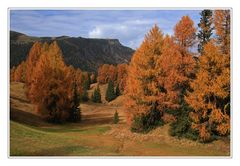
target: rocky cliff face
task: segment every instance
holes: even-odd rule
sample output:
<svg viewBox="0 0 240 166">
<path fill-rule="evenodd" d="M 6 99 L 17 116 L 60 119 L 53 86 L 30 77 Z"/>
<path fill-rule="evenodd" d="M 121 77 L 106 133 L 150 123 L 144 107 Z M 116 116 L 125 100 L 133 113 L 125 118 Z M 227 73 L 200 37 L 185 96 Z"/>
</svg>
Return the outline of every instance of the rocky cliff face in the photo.
<svg viewBox="0 0 240 166">
<path fill-rule="evenodd" d="M 98 67 L 102 64 L 111 64 L 128 63 L 130 60 L 134 52 L 134 50 L 121 44 L 118 39 L 94 39 L 78 37 L 74 37 L 62 36 L 53 38 L 51 37 L 32 37 L 21 33 L 10 31 L 10 67 L 18 65 L 21 61 L 25 60 L 29 51 L 31 47 L 35 41 L 47 42 L 51 42 L 54 40 L 56 40 L 62 50 L 64 58 L 65 63 L 81 69 L 85 71 L 96 71 Z"/>
</svg>

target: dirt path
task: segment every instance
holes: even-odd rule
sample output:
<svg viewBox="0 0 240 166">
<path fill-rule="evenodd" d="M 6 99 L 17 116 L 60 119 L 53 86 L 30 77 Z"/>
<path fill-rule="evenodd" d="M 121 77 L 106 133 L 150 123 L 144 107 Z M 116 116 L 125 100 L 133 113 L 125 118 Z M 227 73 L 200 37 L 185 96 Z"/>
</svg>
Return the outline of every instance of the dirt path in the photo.
<svg viewBox="0 0 240 166">
<path fill-rule="evenodd" d="M 113 119 L 115 111 L 117 111 L 119 115 L 120 121 L 120 123 L 125 123 L 126 119 L 125 116 L 125 112 L 124 112 L 122 107 L 117 106 L 113 106 L 104 104 L 99 104 L 93 103 L 87 102 L 89 103 L 83 103 L 80 105 L 82 116 L 82 123 L 86 124 L 113 124 Z"/>
</svg>

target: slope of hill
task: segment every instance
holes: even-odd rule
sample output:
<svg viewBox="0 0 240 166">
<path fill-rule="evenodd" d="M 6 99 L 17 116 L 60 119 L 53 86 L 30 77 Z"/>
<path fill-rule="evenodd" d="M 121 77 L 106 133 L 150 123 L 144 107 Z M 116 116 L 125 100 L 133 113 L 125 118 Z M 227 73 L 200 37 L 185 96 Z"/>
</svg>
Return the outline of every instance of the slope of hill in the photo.
<svg viewBox="0 0 240 166">
<path fill-rule="evenodd" d="M 172 137 L 168 134 L 169 129 L 169 125 L 155 129 L 147 134 L 133 133 L 129 130 L 129 126 L 126 123 L 126 118 L 125 109 L 123 105 L 124 101 L 123 96 L 120 96 L 109 103 L 99 103 L 85 102 L 80 104 L 82 115 L 82 121 L 78 123 L 53 124 L 45 122 L 34 110 L 34 106 L 28 100 L 25 94 L 25 88 L 24 83 L 12 82 L 10 86 L 10 155 L 13 156 L 99 156 L 112 156 L 116 155 L 121 156 L 190 156 L 229 156 L 230 148 L 230 144 L 228 140 L 220 140 L 207 144 L 203 144 L 189 140 Z M 119 124 L 113 124 L 113 117 L 116 110 L 118 111 L 120 120 Z M 106 88 L 106 84 L 104 85 L 100 85 L 100 88 L 103 92 Z M 93 84 L 89 93 L 95 88 L 96 84 Z M 32 146 L 28 146 L 30 142 Z"/>
<path fill-rule="evenodd" d="M 28 36 L 24 34 L 18 32 L 10 31 L 10 66 L 12 67 L 18 65 L 21 61 L 25 60 L 29 51 L 31 47 L 35 41 L 48 42 L 52 42 L 50 41 L 56 40 L 62 50 L 65 62 L 68 65 L 72 65 L 85 71 L 96 71 L 98 67 L 102 64 L 112 64 L 127 63 L 130 61 L 131 57 L 134 52 L 134 50 L 121 44 L 118 39 L 93 39 L 78 37 L 70 37 L 66 36 L 54 37 L 36 37 Z"/>
</svg>

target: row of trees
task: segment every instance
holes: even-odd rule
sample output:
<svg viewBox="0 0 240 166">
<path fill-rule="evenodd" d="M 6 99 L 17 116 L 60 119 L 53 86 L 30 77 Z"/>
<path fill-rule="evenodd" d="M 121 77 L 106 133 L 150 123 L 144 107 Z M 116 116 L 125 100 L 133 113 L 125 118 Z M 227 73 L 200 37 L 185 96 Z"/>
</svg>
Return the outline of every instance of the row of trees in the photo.
<svg viewBox="0 0 240 166">
<path fill-rule="evenodd" d="M 52 44 L 36 42 L 32 47 L 26 60 L 26 61 L 21 63 L 16 69 L 14 67 L 11 71 L 11 80 L 17 81 L 24 82 L 26 86 L 26 93 L 31 102 L 37 105 L 37 110 L 43 117 L 52 122 L 75 121 L 79 121 L 81 118 L 79 106 L 80 100 L 80 94 L 83 93 L 83 85 L 85 85 L 86 79 L 83 81 L 84 75 L 79 69 L 75 69 L 71 66 L 66 66 L 64 62 L 61 50 L 56 42 L 50 43 Z"/>
<path fill-rule="evenodd" d="M 164 35 L 156 24 L 146 36 L 140 47 L 136 51 L 128 68 L 128 73 L 126 91 L 128 99 L 126 105 L 128 112 L 128 119 L 131 124 L 134 131 L 145 131 L 151 129 L 155 126 L 163 123 L 163 116 L 170 113 L 175 116 L 175 120 L 171 125 L 171 131 L 172 135 L 183 136 L 190 137 L 205 142 L 210 141 L 216 136 L 229 134 L 230 130 L 230 113 L 229 109 L 230 95 L 230 12 L 227 10 L 217 10 L 213 12 L 209 10 L 205 10 L 200 13 L 202 17 L 198 25 L 200 30 L 196 35 L 197 30 L 194 26 L 194 23 L 189 16 L 183 16 L 179 22 L 174 27 L 174 36 Z M 198 40 L 198 46 L 199 56 L 195 56 L 191 51 Z M 215 28 L 216 35 L 212 35 Z"/>
<path fill-rule="evenodd" d="M 99 67 L 98 72 L 98 74 L 97 79 L 98 83 L 103 84 L 109 83 L 109 81 L 111 81 L 115 84 L 113 85 L 117 85 L 121 93 L 123 93 L 124 90 L 126 85 L 127 71 L 128 65 L 126 64 L 119 64 L 116 66 L 107 64 L 103 64 L 103 65 Z"/>
<path fill-rule="evenodd" d="M 38 61 L 38 54 L 41 54 L 39 51 L 42 44 L 38 42 L 36 42 L 31 49 L 29 53 L 28 57 L 26 61 L 24 61 L 16 67 L 15 66 L 13 67 L 12 68 L 10 72 L 10 80 L 13 81 L 19 82 L 26 83 L 27 87 L 30 84 L 31 76 L 33 73 L 34 75 L 33 70 L 35 70 L 36 61 Z M 97 82 L 97 74 L 95 73 L 83 72 L 79 69 L 76 69 L 71 66 L 69 66 L 68 69 L 69 69 L 65 74 L 71 75 L 75 75 L 78 86 L 78 89 L 77 89 L 80 94 L 80 100 L 83 101 L 88 101 L 89 99 L 87 91 L 88 90 L 90 89 L 90 85 Z M 48 45 L 46 42 L 44 45 Z"/>
<path fill-rule="evenodd" d="M 68 120 L 71 121 L 77 121 L 81 119 L 79 107 L 80 101 L 89 101 L 88 91 L 90 88 L 90 84 L 97 82 L 97 75 L 94 73 L 83 72 L 79 69 L 75 69 L 71 66 L 66 66 L 63 60 L 61 51 L 56 42 L 50 43 L 52 44 L 36 42 L 32 47 L 29 52 L 27 59 L 17 66 L 11 69 L 11 81 L 23 82 L 26 86 L 26 94 L 32 103 L 37 104 L 37 111 L 42 114 L 43 117 L 52 122 L 60 122 Z M 124 86 L 123 80 L 126 79 L 126 64 L 121 64 L 116 67 L 109 65 L 102 65 L 105 66 L 111 66 L 110 68 L 114 68 L 116 76 L 114 80 L 117 84 L 117 88 L 114 88 L 114 84 L 111 79 L 108 79 L 108 87 L 106 93 L 106 100 L 111 101 L 120 95 L 119 85 Z M 97 103 L 101 103 L 101 95 L 99 86 L 97 86 L 92 95 L 91 100 Z"/>
</svg>

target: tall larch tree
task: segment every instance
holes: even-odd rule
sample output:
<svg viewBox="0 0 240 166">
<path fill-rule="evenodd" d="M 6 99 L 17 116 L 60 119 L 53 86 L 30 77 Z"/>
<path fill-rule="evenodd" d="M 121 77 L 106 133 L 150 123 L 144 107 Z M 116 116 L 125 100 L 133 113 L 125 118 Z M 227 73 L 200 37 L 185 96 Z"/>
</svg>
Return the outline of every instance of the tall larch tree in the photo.
<svg viewBox="0 0 240 166">
<path fill-rule="evenodd" d="M 230 54 L 230 29 L 231 21 L 230 10 L 215 10 L 214 13 L 214 24 L 217 36 L 218 36 L 218 41 L 221 46 L 221 48 L 224 54 Z"/>
<path fill-rule="evenodd" d="M 65 77 L 66 87 L 65 87 L 67 90 L 70 97 L 73 93 L 72 94 L 73 88 L 74 87 L 80 95 L 83 93 L 83 86 L 82 77 L 82 73 L 80 69 L 76 69 L 72 66 L 67 66 L 69 67 L 65 67 Z"/>
<path fill-rule="evenodd" d="M 180 101 L 181 99 L 183 102 L 184 95 L 186 91 L 189 87 L 189 81 L 194 78 L 194 73 L 193 66 L 195 66 L 192 58 L 193 58 L 193 54 L 191 51 L 191 47 L 192 49 L 196 41 L 196 28 L 194 27 L 194 23 L 189 16 L 183 16 L 179 22 L 176 25 L 174 29 L 174 37 L 173 35 L 174 40 L 178 47 L 176 48 L 181 54 L 181 61 L 178 62 L 180 63 L 179 70 L 184 74 L 181 76 L 185 76 L 182 78 L 189 78 L 184 81 L 181 82 L 181 84 L 178 84 L 178 89 L 181 89 Z"/>
<path fill-rule="evenodd" d="M 190 78 L 189 78 L 193 71 L 195 64 L 195 63 L 191 55 L 187 54 L 183 55 L 179 50 L 179 46 L 175 43 L 172 37 L 168 36 L 167 35 L 164 39 L 162 49 L 162 55 L 158 58 L 156 62 L 157 62 L 156 69 L 158 69 L 156 75 L 157 73 L 157 86 L 159 90 L 157 100 L 159 104 L 159 108 L 158 109 L 162 110 L 162 112 L 167 109 L 174 109 L 179 108 L 182 102 L 183 98 L 182 94 L 184 89 L 186 88 L 186 84 L 189 84 Z"/>
<path fill-rule="evenodd" d="M 108 73 L 110 65 L 106 64 L 103 64 L 103 65 L 99 67 L 98 72 L 98 78 L 97 76 L 98 83 L 103 84 L 107 83 L 109 79 Z"/>
<path fill-rule="evenodd" d="M 48 49 L 49 45 L 46 43 L 43 44 L 39 42 L 35 42 L 29 52 L 28 56 L 26 60 L 26 86 L 28 87 L 26 91 L 26 94 L 29 98 L 29 90 L 31 86 L 33 79 L 33 75 L 34 75 L 33 73 L 35 69 L 37 63 L 42 52 L 46 51 Z"/>
<path fill-rule="evenodd" d="M 226 78 L 223 82 L 227 82 L 226 88 L 228 89 L 228 96 L 223 102 L 222 100 L 222 105 L 224 105 L 226 110 L 227 109 L 230 113 L 230 66 L 231 42 L 231 17 L 230 10 L 216 10 L 214 13 L 214 22 L 217 38 L 218 44 L 220 45 L 222 53 L 224 54 L 225 64 L 225 71 L 229 71 L 224 73 L 226 74 L 222 76 Z"/>
<path fill-rule="evenodd" d="M 199 43 L 198 45 L 198 49 L 199 53 L 202 53 L 203 47 L 206 43 L 210 40 L 213 33 L 213 15 L 212 17 L 213 13 L 212 10 L 204 10 L 200 12 L 201 17 L 200 19 L 200 23 L 198 23 L 198 26 L 200 30 L 199 31 L 197 35 Z"/>
<path fill-rule="evenodd" d="M 128 118 L 130 121 L 133 120 L 134 116 L 138 116 L 142 114 L 146 114 L 154 107 L 156 107 L 156 103 L 159 97 L 159 88 L 157 85 L 158 81 L 157 78 L 158 68 L 156 68 L 156 63 L 157 59 L 161 56 L 162 52 L 163 38 L 163 34 L 156 24 L 145 37 L 140 47 L 137 49 L 132 58 L 129 66 L 126 91 L 128 100 L 127 101 L 126 106 L 128 110 Z"/>
<path fill-rule="evenodd" d="M 24 61 L 22 61 L 17 67 L 14 73 L 14 81 L 19 82 L 25 83 L 26 79 L 26 62 Z"/>
<path fill-rule="evenodd" d="M 196 75 L 196 79 L 191 83 L 191 89 L 185 97 L 186 102 L 195 110 L 189 114 L 192 121 L 192 129 L 199 131 L 199 139 L 204 142 L 211 141 L 213 134 L 224 135 L 228 134 L 230 131 L 230 121 L 229 110 L 226 109 L 224 105 L 225 100 L 229 101 L 230 83 L 230 69 L 227 65 L 229 58 L 222 53 L 221 48 L 213 39 L 204 46 L 203 54 L 199 58 L 199 69 Z"/>
<path fill-rule="evenodd" d="M 188 16 L 183 16 L 179 22 L 176 25 L 174 29 L 174 36 L 175 40 L 182 49 L 187 49 L 187 50 L 194 45 L 196 41 L 195 42 L 196 36 L 196 28 L 194 27 L 194 23 L 192 19 Z"/>
<path fill-rule="evenodd" d="M 77 89 L 80 94 L 80 97 L 83 92 L 83 84 L 82 75 L 82 71 L 78 68 L 76 69 L 75 70 L 75 81 L 77 85 L 77 88 L 79 89 Z"/>
<path fill-rule="evenodd" d="M 35 42 L 31 48 L 28 55 L 26 62 L 26 84 L 29 85 L 31 83 L 32 79 L 33 71 L 40 56 L 42 51 L 42 44 L 39 42 Z"/>
<path fill-rule="evenodd" d="M 33 73 L 33 80 L 29 90 L 29 97 L 33 103 L 37 104 L 37 110 L 41 113 L 43 117 L 53 122 L 59 122 L 68 118 L 69 114 L 68 110 L 72 108 L 69 107 L 71 106 L 70 101 L 66 87 L 65 74 L 65 69 L 66 67 L 64 63 L 62 53 L 56 42 L 53 42 L 46 51 L 43 52 L 40 56 L 35 69 Z"/>
<path fill-rule="evenodd" d="M 126 64 L 118 64 L 117 67 L 117 84 L 119 85 L 119 89 L 122 94 L 123 94 L 124 90 L 125 90 L 127 77 L 128 71 L 128 65 Z"/>
</svg>

